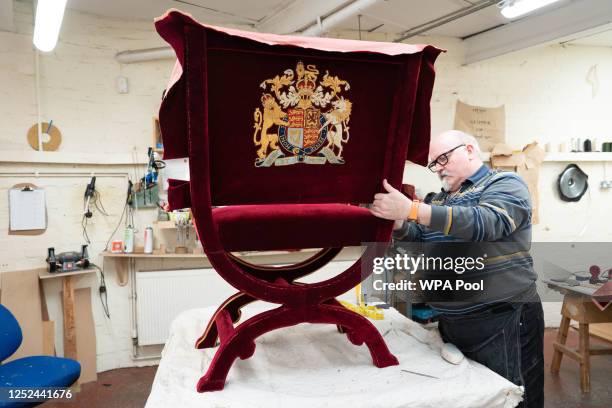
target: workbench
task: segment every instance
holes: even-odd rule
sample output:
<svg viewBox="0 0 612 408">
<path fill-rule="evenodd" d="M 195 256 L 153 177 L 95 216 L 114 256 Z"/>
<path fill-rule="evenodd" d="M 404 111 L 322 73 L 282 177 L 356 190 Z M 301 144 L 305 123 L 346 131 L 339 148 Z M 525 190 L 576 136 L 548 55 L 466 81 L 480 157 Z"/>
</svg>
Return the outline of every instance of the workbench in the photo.
<svg viewBox="0 0 612 408">
<path fill-rule="evenodd" d="M 597 286 L 586 283 L 579 286 L 571 286 L 564 283 L 547 280 L 542 280 L 548 287 L 564 295 L 562 310 L 562 318 L 556 340 L 553 344 L 554 352 L 551 367 L 552 374 L 558 374 L 564 354 L 580 363 L 580 376 L 581 392 L 586 393 L 590 392 L 590 357 L 594 355 L 603 355 L 612 354 L 612 347 L 591 347 L 589 325 L 596 323 L 612 323 L 612 305 L 601 311 L 591 300 L 592 294 L 597 290 Z M 579 344 L 576 350 L 566 345 L 571 320 L 578 322 Z"/>
<path fill-rule="evenodd" d="M 522 398 L 522 388 L 512 383 L 480 364 L 465 358 L 457 366 L 446 362 L 440 355 L 441 339 L 437 329 L 427 330 L 402 315 L 394 309 L 385 309 L 385 320 L 371 320 L 382 335 L 390 350 L 400 361 L 400 365 L 379 369 L 373 365 L 366 346 L 355 346 L 332 325 L 298 325 L 271 332 L 257 339 L 254 355 L 246 360 L 237 360 L 230 370 L 224 390 L 197 394 L 195 385 L 208 367 L 216 349 L 196 349 L 194 345 L 216 307 L 187 310 L 178 316 L 171 325 L 169 338 L 165 345 L 160 363 L 146 404 L 146 408 L 164 408 L 175 405 L 185 408 L 211 406 L 260 408 L 279 407 L 306 408 L 326 406 L 360 408 L 428 407 L 479 408 L 514 408 Z M 275 305 L 264 306 L 262 302 L 245 307 L 241 321 Z"/>
</svg>

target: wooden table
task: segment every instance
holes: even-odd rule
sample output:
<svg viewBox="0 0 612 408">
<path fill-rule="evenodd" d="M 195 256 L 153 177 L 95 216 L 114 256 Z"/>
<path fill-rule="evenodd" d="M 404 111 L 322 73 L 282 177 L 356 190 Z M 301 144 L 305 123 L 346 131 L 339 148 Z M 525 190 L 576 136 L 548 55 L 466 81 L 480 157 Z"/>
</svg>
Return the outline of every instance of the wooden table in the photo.
<svg viewBox="0 0 612 408">
<path fill-rule="evenodd" d="M 39 279 L 44 280 L 58 278 L 62 278 L 62 284 L 63 290 L 62 294 L 63 314 L 63 335 L 64 357 L 77 360 L 77 339 L 75 327 L 75 298 L 73 282 L 73 278 L 85 274 L 95 273 L 96 269 L 83 269 L 67 272 L 59 272 L 49 273 L 47 269 L 44 269 L 39 272 Z"/>
<path fill-rule="evenodd" d="M 580 372 L 581 392 L 586 393 L 590 392 L 590 356 L 612 354 L 612 348 L 606 347 L 591 347 L 589 325 L 595 323 L 607 323 L 612 322 L 612 305 L 601 312 L 590 299 L 592 295 L 598 288 L 594 285 L 572 286 L 562 283 L 548 280 L 544 280 L 548 287 L 563 294 L 562 318 L 556 341 L 553 344 L 554 352 L 551 367 L 552 374 L 558 374 L 562 359 L 564 354 L 580 363 Z M 579 342 L 578 349 L 567 347 L 566 342 L 571 320 L 578 321 Z"/>
</svg>

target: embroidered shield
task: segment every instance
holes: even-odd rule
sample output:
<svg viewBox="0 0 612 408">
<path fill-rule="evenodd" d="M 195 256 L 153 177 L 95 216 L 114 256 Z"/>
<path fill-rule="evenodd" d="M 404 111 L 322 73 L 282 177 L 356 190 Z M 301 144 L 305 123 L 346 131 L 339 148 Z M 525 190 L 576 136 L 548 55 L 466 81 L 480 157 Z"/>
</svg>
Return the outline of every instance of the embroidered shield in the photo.
<svg viewBox="0 0 612 408">
<path fill-rule="evenodd" d="M 324 127 L 325 119 L 318 108 L 309 108 L 305 110 L 300 108 L 293 108 L 288 110 L 287 115 L 288 126 L 279 126 L 279 137 L 281 145 L 287 151 L 299 156 L 310 155 L 320 148 L 326 139 L 327 133 L 327 127 Z"/>
</svg>

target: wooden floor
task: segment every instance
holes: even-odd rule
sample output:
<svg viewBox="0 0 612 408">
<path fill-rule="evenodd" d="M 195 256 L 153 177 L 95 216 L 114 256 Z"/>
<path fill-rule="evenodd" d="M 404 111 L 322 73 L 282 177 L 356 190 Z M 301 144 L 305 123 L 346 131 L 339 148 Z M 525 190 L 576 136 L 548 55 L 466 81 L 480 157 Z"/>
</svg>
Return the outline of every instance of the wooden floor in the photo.
<svg viewBox="0 0 612 408">
<path fill-rule="evenodd" d="M 577 362 L 564 357 L 559 376 L 550 375 L 550 365 L 552 357 L 552 349 L 551 345 L 556 336 L 556 329 L 547 329 L 545 335 L 545 386 L 546 408 L 612 408 L 612 356 L 596 356 L 592 358 L 591 377 L 592 392 L 584 395 L 580 393 L 579 368 Z M 147 367 L 145 368 L 129 368 L 113 370 L 98 374 L 98 382 L 83 385 L 81 391 L 73 402 L 67 403 L 58 403 L 48 402 L 40 406 L 47 408 L 71 408 L 75 407 L 94 408 L 139 408 L 145 405 L 157 367 Z M 568 345 L 577 344 L 577 333 L 571 329 L 568 338 Z M 599 344 L 598 340 L 593 340 L 592 344 Z"/>
</svg>

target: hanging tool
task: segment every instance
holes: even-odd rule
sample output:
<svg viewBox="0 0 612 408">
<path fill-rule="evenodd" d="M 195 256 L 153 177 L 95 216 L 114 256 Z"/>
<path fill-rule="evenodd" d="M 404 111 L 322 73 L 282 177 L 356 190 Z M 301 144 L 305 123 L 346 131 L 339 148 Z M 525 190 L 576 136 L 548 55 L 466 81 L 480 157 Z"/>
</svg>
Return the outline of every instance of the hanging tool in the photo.
<svg viewBox="0 0 612 408">
<path fill-rule="evenodd" d="M 95 184 L 96 178 L 94 175 L 91 180 L 87 185 L 86 190 L 84 196 L 85 202 L 83 215 L 87 218 L 91 218 L 93 214 L 90 210 L 90 202 L 93 197 L 94 197 L 95 189 Z"/>
<path fill-rule="evenodd" d="M 155 153 L 152 147 L 148 147 L 148 156 L 149 160 L 148 162 L 147 171 L 143 180 L 145 185 L 144 184 L 145 189 L 152 185 L 157 183 L 158 178 L 159 170 L 165 168 L 165 163 L 161 160 L 155 160 Z"/>
</svg>

